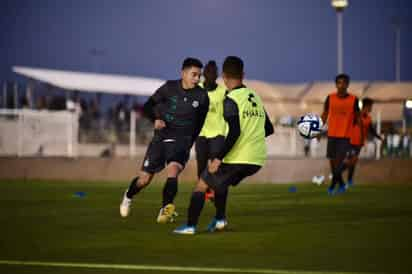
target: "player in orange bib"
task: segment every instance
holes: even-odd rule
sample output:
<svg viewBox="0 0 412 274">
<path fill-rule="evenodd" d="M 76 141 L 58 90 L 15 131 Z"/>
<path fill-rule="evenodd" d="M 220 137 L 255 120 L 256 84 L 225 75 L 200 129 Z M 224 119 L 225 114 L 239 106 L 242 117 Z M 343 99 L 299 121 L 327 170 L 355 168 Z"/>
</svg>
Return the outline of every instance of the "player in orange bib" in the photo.
<svg viewBox="0 0 412 274">
<path fill-rule="evenodd" d="M 378 135 L 376 131 L 372 125 L 372 120 L 370 114 L 372 110 L 373 100 L 369 98 L 364 98 L 362 101 L 362 109 L 360 113 L 360 124 L 354 124 L 350 132 L 350 145 L 351 147 L 349 151 L 343 167 L 343 171 L 348 167 L 348 177 L 347 184 L 348 188 L 354 184 L 353 177 L 355 169 L 359 156 L 361 149 L 365 143 L 365 141 L 367 138 L 368 134 L 370 134 L 374 137 L 379 138 L 382 142 L 382 138 Z"/>
<path fill-rule="evenodd" d="M 328 130 L 327 157 L 329 158 L 331 171 L 333 175 L 331 184 L 328 190 L 329 195 L 335 195 L 335 185 L 339 183 L 338 193 L 341 193 L 345 191 L 345 185 L 342 176 L 342 170 L 343 162 L 350 148 L 349 137 L 350 139 L 350 131 L 354 123 L 358 122 L 359 116 L 358 98 L 347 91 L 350 81 L 349 75 L 344 74 L 340 74 L 336 76 L 335 81 L 337 91 L 328 95 L 325 101 L 324 110 L 321 116 L 325 125 L 326 121 L 328 125 Z"/>
</svg>

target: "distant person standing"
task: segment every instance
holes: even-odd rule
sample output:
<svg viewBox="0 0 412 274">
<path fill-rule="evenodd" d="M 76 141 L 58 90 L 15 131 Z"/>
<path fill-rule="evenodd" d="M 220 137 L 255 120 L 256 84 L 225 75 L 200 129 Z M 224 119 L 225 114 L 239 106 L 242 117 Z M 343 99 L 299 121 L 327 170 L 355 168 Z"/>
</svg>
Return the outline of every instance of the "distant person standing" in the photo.
<svg viewBox="0 0 412 274">
<path fill-rule="evenodd" d="M 401 152 L 401 137 L 399 133 L 395 129 L 395 131 L 392 138 L 393 146 L 393 154 L 395 157 L 399 157 Z"/>
<path fill-rule="evenodd" d="M 412 147 L 411 138 L 409 134 L 408 136 L 409 141 L 408 144 L 408 157 L 412 157 Z"/>
<path fill-rule="evenodd" d="M 349 139 L 350 130 L 354 123 L 359 123 L 359 110 L 357 97 L 347 92 L 351 78 L 345 74 L 340 74 L 336 76 L 335 81 L 337 91 L 330 94 L 327 97 L 324 104 L 324 110 L 321 116 L 324 124 L 328 123 L 328 131 L 327 156 L 330 161 L 330 167 L 332 174 L 332 181 L 330 186 L 328 189 L 328 195 L 335 195 L 335 186 L 339 183 L 338 193 L 345 192 L 345 184 L 342 177 L 342 165 L 347 153 L 350 148 Z"/>
<path fill-rule="evenodd" d="M 409 155 L 410 138 L 408 134 L 404 134 L 402 138 L 402 156 L 404 157 L 408 157 Z"/>
<path fill-rule="evenodd" d="M 373 100 L 369 98 L 364 98 L 362 101 L 362 109 L 360 113 L 360 124 L 354 123 L 352 128 L 350 132 L 350 149 L 347 158 L 343 167 L 343 169 L 348 168 L 348 176 L 347 185 L 348 187 L 353 186 L 354 182 L 353 178 L 357 162 L 358 162 L 359 156 L 361 150 L 364 145 L 368 135 L 370 134 L 374 137 L 382 141 L 382 137 L 378 135 L 376 131 L 372 125 L 372 119 L 370 115 L 373 105 Z"/>
<path fill-rule="evenodd" d="M 208 162 L 216 157 L 223 147 L 224 143 L 226 127 L 226 122 L 223 116 L 223 103 L 226 91 L 224 87 L 216 83 L 216 80 L 218 76 L 218 69 L 215 61 L 211 60 L 206 65 L 203 72 L 204 77 L 204 81 L 201 85 L 207 92 L 209 99 L 209 109 L 202 129 L 197 139 L 195 148 L 196 150 L 197 170 L 198 178 L 200 178 L 200 174 L 207 168 Z M 205 200 L 214 199 L 214 193 L 212 189 L 209 189 L 206 193 Z"/>
<path fill-rule="evenodd" d="M 392 157 L 394 151 L 393 146 L 393 142 L 394 130 L 391 126 L 391 129 L 390 127 L 386 136 L 385 142 L 386 146 L 387 156 Z"/>
</svg>

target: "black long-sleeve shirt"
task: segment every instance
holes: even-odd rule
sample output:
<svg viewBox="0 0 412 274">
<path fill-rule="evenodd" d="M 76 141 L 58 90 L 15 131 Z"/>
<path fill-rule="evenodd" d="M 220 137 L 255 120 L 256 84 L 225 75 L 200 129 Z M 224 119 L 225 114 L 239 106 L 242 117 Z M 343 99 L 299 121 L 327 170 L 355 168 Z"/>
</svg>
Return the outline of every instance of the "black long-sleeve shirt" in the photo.
<svg viewBox="0 0 412 274">
<path fill-rule="evenodd" d="M 226 97 L 224 103 L 224 118 L 228 125 L 229 129 L 227 137 L 225 138 L 225 142 L 223 148 L 220 152 L 217 157 L 220 160 L 224 158 L 226 154 L 230 151 L 236 142 L 240 135 L 240 128 L 239 111 L 236 103 L 230 98 Z M 265 137 L 269 136 L 274 133 L 274 129 L 272 124 L 265 110 Z"/>
<path fill-rule="evenodd" d="M 157 119 L 163 120 L 166 124 L 165 128 L 155 131 L 155 135 L 156 135 L 162 138 L 169 138 L 190 137 L 193 144 L 193 142 L 200 132 L 207 114 L 209 106 L 209 99 L 207 93 L 203 89 L 198 86 L 188 90 L 182 89 L 181 80 L 171 80 L 173 81 L 168 81 L 155 92 L 144 105 L 143 111 L 146 116 L 153 121 Z"/>
</svg>

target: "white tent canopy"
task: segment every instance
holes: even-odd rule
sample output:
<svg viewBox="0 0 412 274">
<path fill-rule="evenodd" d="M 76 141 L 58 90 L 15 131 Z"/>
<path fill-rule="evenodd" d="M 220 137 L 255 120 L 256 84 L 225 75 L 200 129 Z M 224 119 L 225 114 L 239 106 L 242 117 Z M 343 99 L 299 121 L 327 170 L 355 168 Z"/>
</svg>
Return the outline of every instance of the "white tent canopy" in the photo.
<svg viewBox="0 0 412 274">
<path fill-rule="evenodd" d="M 144 77 L 88 73 L 14 66 L 13 71 L 24 76 L 56 86 L 68 90 L 75 90 L 89 92 L 102 92 L 114 94 L 124 94 L 150 96 L 166 81 L 164 80 Z M 335 82 L 319 82 L 292 84 L 272 83 L 256 80 L 245 79 L 245 85 L 255 90 L 262 98 L 265 103 L 267 110 L 272 118 L 288 115 L 296 117 L 308 112 L 320 113 L 323 108 L 323 103 L 327 95 L 335 90 Z M 403 105 L 405 100 L 412 99 L 412 82 L 379 82 L 351 81 L 349 91 L 360 98 L 367 97 L 377 100 L 374 109 L 374 116 L 379 110 L 382 120 L 401 120 L 403 116 Z M 222 78 L 217 81 L 223 85 Z"/>
<path fill-rule="evenodd" d="M 13 71 L 24 76 L 43 82 L 48 83 L 54 86 L 64 89 L 91 92 L 101 92 L 115 94 L 124 94 L 149 96 L 164 83 L 164 80 L 152 78 L 129 76 L 106 74 L 102 74 L 56 70 L 25 67 L 13 66 Z"/>
<path fill-rule="evenodd" d="M 376 100 L 383 101 L 398 101 L 412 99 L 412 82 L 372 82 L 362 97 L 370 97 Z"/>
</svg>

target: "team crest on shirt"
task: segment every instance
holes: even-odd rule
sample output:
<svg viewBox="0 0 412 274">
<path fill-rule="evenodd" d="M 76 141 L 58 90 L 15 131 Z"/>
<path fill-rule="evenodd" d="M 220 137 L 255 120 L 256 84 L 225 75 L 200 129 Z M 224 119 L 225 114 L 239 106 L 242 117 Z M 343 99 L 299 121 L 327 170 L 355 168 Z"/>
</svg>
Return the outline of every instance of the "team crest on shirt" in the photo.
<svg viewBox="0 0 412 274">
<path fill-rule="evenodd" d="M 193 101 L 192 105 L 195 109 L 196 108 L 199 106 L 199 102 L 197 101 Z"/>
</svg>

